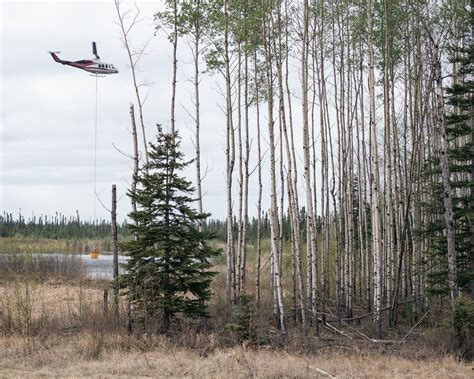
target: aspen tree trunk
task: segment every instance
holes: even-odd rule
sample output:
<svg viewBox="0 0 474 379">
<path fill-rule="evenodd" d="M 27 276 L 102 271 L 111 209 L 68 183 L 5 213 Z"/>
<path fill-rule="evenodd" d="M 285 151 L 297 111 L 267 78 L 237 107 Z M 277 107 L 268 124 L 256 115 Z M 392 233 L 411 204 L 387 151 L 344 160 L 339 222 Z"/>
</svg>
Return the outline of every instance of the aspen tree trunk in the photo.
<svg viewBox="0 0 474 379">
<path fill-rule="evenodd" d="M 278 325 L 282 333 L 285 334 L 286 330 L 284 317 L 283 294 L 281 283 L 280 263 L 279 260 L 280 256 L 278 243 L 279 239 L 278 213 L 276 183 L 275 154 L 274 122 L 273 119 L 273 82 L 272 65 L 268 33 L 271 23 L 266 20 L 263 26 L 264 34 L 264 43 L 266 70 L 267 88 L 268 116 L 269 141 L 270 155 L 271 195 L 271 207 L 269 211 L 270 228 L 271 236 L 271 250 L 272 272 L 274 277 L 272 281 L 274 288 L 275 298 L 277 305 L 278 312 L 277 316 Z M 265 18 L 271 17 L 272 8 L 270 8 Z"/>
<path fill-rule="evenodd" d="M 413 55 L 414 79 L 410 74 L 409 78 L 410 84 L 409 102 L 410 106 L 411 130 L 412 139 L 411 142 L 411 149 L 413 153 L 418 154 L 418 161 L 421 164 L 422 153 L 419 151 L 421 147 L 416 144 L 418 134 L 422 130 L 421 113 L 421 96 L 422 98 L 421 88 L 422 62 L 419 32 L 414 30 Z M 412 222 L 412 228 L 418 231 L 421 227 L 421 211 L 420 207 L 421 199 L 420 191 L 421 187 L 420 168 L 418 164 L 414 173 L 415 177 L 413 181 L 408 185 L 408 173 L 405 180 L 407 189 L 410 184 L 413 193 Z M 412 234 L 411 239 L 412 253 L 414 257 L 413 273 L 415 277 L 415 293 L 417 298 L 421 293 L 422 288 L 421 281 L 421 267 L 422 247 L 421 240 Z"/>
<path fill-rule="evenodd" d="M 282 119 L 284 116 L 284 112 L 281 111 L 284 110 L 284 103 L 283 107 L 279 106 L 278 108 L 279 130 L 279 158 L 280 174 L 280 202 L 279 211 L 280 209 L 279 218 L 279 254 L 280 272 L 282 272 L 283 253 L 284 243 L 283 239 L 284 225 L 284 215 L 285 211 L 284 209 L 285 187 L 284 159 L 283 156 L 283 133 L 282 124 L 287 121 Z M 274 52 L 276 60 L 275 60 L 277 67 L 277 72 L 280 59 L 276 48 Z M 273 42 L 275 39 L 273 37 Z"/>
<path fill-rule="evenodd" d="M 356 132 L 357 154 L 358 197 L 357 199 L 358 207 L 358 220 L 357 224 L 358 242 L 358 254 L 359 260 L 358 265 L 359 273 L 358 277 L 359 281 L 358 285 L 359 293 L 358 302 L 362 303 L 363 301 L 364 288 L 367 276 L 366 267 L 366 261 L 367 257 L 364 242 L 364 235 L 365 211 L 365 207 L 363 195 L 363 190 L 365 187 L 365 174 L 362 170 L 361 155 L 360 129 L 363 128 L 363 119 L 362 122 L 362 128 L 359 114 L 358 103 L 363 101 L 362 98 L 363 97 L 362 82 L 356 83 L 356 70 L 354 70 L 354 86 L 357 92 L 355 103 L 355 118 Z"/>
<path fill-rule="evenodd" d="M 320 260 L 318 261 L 318 256 L 321 260 L 321 255 L 318 251 L 317 234 L 318 230 L 317 223 L 318 218 L 317 185 L 316 160 L 317 162 L 316 153 L 316 143 L 315 120 L 316 98 L 317 93 L 316 74 L 317 69 L 316 58 L 316 46 L 317 42 L 316 37 L 315 26 L 316 18 L 313 16 L 311 26 L 312 24 L 310 39 L 312 42 L 312 65 L 311 69 L 312 77 L 312 89 L 311 112 L 311 137 L 312 155 L 311 162 L 313 181 L 312 191 L 313 203 L 314 206 L 313 211 L 314 239 L 315 239 L 314 248 L 314 264 L 312 267 L 313 272 L 312 274 L 314 286 L 315 289 L 322 288 L 322 284 L 320 278 L 319 268 L 323 262 Z M 316 327 L 316 332 L 319 336 L 319 325 L 317 322 Z M 308 45 L 308 51 L 309 49 L 309 43 Z M 313 297 L 316 299 L 316 295 Z"/>
<path fill-rule="evenodd" d="M 237 76 L 237 129 L 238 151 L 239 156 L 238 165 L 238 184 L 239 188 L 238 201 L 238 229 L 237 244 L 236 267 L 236 295 L 238 299 L 242 290 L 241 276 L 242 262 L 242 249 L 243 243 L 242 239 L 243 225 L 243 188 L 244 184 L 243 171 L 243 160 L 242 137 L 242 121 L 241 108 L 242 110 L 241 101 L 242 96 L 241 93 L 242 86 L 241 79 L 241 69 L 242 65 L 241 54 L 241 45 L 239 42 L 237 46 L 238 51 Z"/>
<path fill-rule="evenodd" d="M 279 98 L 279 111 L 281 123 L 282 138 L 281 139 L 281 149 L 284 145 L 288 166 L 287 180 L 289 217 L 290 217 L 293 252 L 293 258 L 295 293 L 295 300 L 301 316 L 302 327 L 306 329 L 306 316 L 304 296 L 303 280 L 301 270 L 301 263 L 299 210 L 297 200 L 297 189 L 295 185 L 294 172 L 295 162 L 293 161 L 294 153 L 291 149 L 293 139 L 291 135 L 291 144 L 288 134 L 288 126 L 286 120 L 286 111 L 284 101 L 284 86 L 282 68 L 283 59 L 282 56 L 282 47 L 281 34 L 279 34 L 278 43 L 278 49 L 275 39 L 273 43 L 276 56 L 276 62 Z M 280 7 L 278 10 L 278 23 L 280 26 Z M 280 160 L 284 159 L 282 151 Z"/>
<path fill-rule="evenodd" d="M 345 209 L 346 217 L 347 243 L 346 259 L 347 263 L 347 284 L 346 313 L 348 317 L 352 317 L 355 287 L 355 278 L 354 261 L 355 257 L 354 240 L 354 220 L 353 209 L 354 205 L 353 194 L 354 190 L 353 185 L 354 170 L 353 169 L 353 140 L 352 135 L 353 121 L 352 102 L 353 104 L 352 93 L 352 60 L 350 54 L 351 45 L 348 39 L 346 46 L 347 68 L 347 100 L 345 104 L 346 120 L 344 127 L 345 131 L 345 149 L 343 153 L 345 157 L 345 161 L 346 195 L 345 193 L 346 205 Z M 346 16 L 346 34 L 349 39 L 349 17 Z"/>
<path fill-rule="evenodd" d="M 371 282 L 372 283 L 370 251 L 370 243 L 368 227 L 366 205 L 368 204 L 367 195 L 367 185 L 366 180 L 368 172 L 367 163 L 367 154 L 365 132 L 365 118 L 364 95 L 365 91 L 363 83 L 364 81 L 364 71 L 363 62 L 364 58 L 362 50 L 362 45 L 360 45 L 360 82 L 361 94 L 360 103 L 362 150 L 362 162 L 363 166 L 361 179 L 361 189 L 362 187 L 364 192 L 363 201 L 363 219 L 365 243 L 365 249 L 364 253 L 365 257 L 365 272 L 366 294 L 366 303 L 367 311 L 371 313 L 372 306 Z"/>
<path fill-rule="evenodd" d="M 304 18 L 301 61 L 302 89 L 303 134 L 304 173 L 305 180 L 306 202 L 306 218 L 307 240 L 307 282 L 308 304 L 311 308 L 311 318 L 313 325 L 317 327 L 318 318 L 317 317 L 317 308 L 316 267 L 316 239 L 314 225 L 314 219 L 310 164 L 311 166 L 310 157 L 309 125 L 308 116 L 308 55 L 309 33 L 309 5 L 307 0 L 304 0 Z"/>
<path fill-rule="evenodd" d="M 337 171 L 339 175 L 338 188 L 337 190 L 335 181 L 336 173 L 336 166 L 334 163 L 334 158 L 331 132 L 329 134 L 330 140 L 332 169 L 333 173 L 332 178 L 332 194 L 336 228 L 336 237 L 337 243 L 335 264 L 336 266 L 336 307 L 338 316 L 344 303 L 345 288 L 344 281 L 345 279 L 343 267 L 343 258 L 344 250 L 343 245 L 345 242 L 344 234 L 345 228 L 343 220 L 344 212 L 344 205 L 342 201 L 342 196 L 343 192 L 341 189 L 342 177 L 341 160 L 341 145 L 343 142 L 341 138 L 341 121 L 339 92 L 339 85 L 334 84 L 334 102 L 336 123 L 338 144 L 338 152 Z M 333 79 L 337 84 L 338 79 L 336 68 L 338 67 L 336 59 L 336 47 L 333 47 L 332 52 Z M 336 22 L 332 23 L 332 39 L 333 45 L 337 46 L 336 35 Z M 338 202 L 336 199 L 336 190 L 338 195 Z M 340 38 L 339 44 L 343 43 Z M 342 67 L 339 69 L 342 74 Z M 339 212 L 337 206 L 339 204 Z M 342 61 L 340 65 L 344 63 Z M 339 22 L 339 17 L 337 21 Z"/>
<path fill-rule="evenodd" d="M 397 262 L 401 262 L 407 267 L 406 251 L 405 246 L 401 249 L 401 244 L 406 245 L 406 234 L 404 223 L 408 217 L 408 210 L 405 218 L 403 208 L 400 206 L 402 202 L 401 195 L 404 191 L 403 184 L 401 180 L 400 144 L 399 143 L 398 128 L 396 120 L 395 103 L 395 87 L 394 66 L 392 63 L 391 67 L 390 80 L 391 96 L 392 100 L 391 105 L 391 113 L 393 140 L 391 152 L 392 158 L 392 170 L 393 186 L 390 193 L 393 214 L 392 219 L 392 247 L 393 251 L 392 258 L 392 283 L 391 285 L 392 291 L 398 298 L 399 290 L 399 283 L 405 284 L 407 276 L 407 270 L 405 269 L 398 273 Z M 391 303 L 398 303 L 398 299 L 394 298 Z M 405 295 L 404 290 L 401 294 Z M 393 225 L 393 220 L 396 223 Z"/>
<path fill-rule="evenodd" d="M 174 136 L 176 126 L 175 125 L 175 113 L 176 91 L 177 64 L 178 32 L 177 25 L 178 23 L 177 0 L 173 0 L 173 36 L 172 43 L 173 47 L 172 62 L 173 66 L 172 75 L 172 85 L 171 108 L 171 132 Z"/>
<path fill-rule="evenodd" d="M 324 6 L 321 6 L 321 10 L 318 34 L 319 58 L 319 70 L 317 71 L 320 109 L 320 124 L 321 146 L 321 176 L 322 180 L 321 191 L 322 236 L 322 299 L 321 304 L 322 312 L 322 321 L 324 325 L 326 321 L 326 302 L 329 296 L 329 232 L 330 228 L 329 195 L 329 164 L 328 159 L 327 136 L 328 130 L 327 126 L 328 106 L 326 91 L 326 85 L 324 63 L 325 62 L 324 53 L 323 33 L 324 27 Z"/>
<path fill-rule="evenodd" d="M 408 124 L 413 122 L 410 106 L 411 100 L 411 81 L 408 69 L 413 72 L 411 65 L 412 46 L 410 42 L 410 29 L 408 25 L 406 42 L 410 48 L 404 59 L 404 66 L 405 74 L 403 79 L 404 83 L 404 100 L 403 123 L 403 156 L 401 149 L 400 141 L 398 141 L 398 152 L 399 174 L 399 178 L 401 189 L 399 208 L 400 215 L 407 201 L 407 196 L 409 189 L 411 189 L 411 183 L 408 183 L 406 171 L 407 164 L 408 134 Z M 398 255 L 403 248 L 407 254 L 406 280 L 411 282 L 411 295 L 413 299 L 417 299 L 416 288 L 416 266 L 415 255 L 410 247 L 409 241 L 410 237 L 409 229 L 410 219 L 408 219 L 406 226 L 402 220 L 400 224 L 400 229 L 407 228 L 407 237 L 405 241 L 404 246 L 400 245 Z M 412 317 L 416 317 L 416 300 L 412 304 Z M 413 204 L 409 210 L 409 217 L 413 210 Z M 395 138 L 398 140 L 398 136 Z"/>
<path fill-rule="evenodd" d="M 229 45 L 229 23 L 228 0 L 224 0 L 224 7 L 225 26 L 224 35 L 224 47 L 226 94 L 226 113 L 227 125 L 226 142 L 227 190 L 227 282 L 228 298 L 231 303 L 234 303 L 236 298 L 234 250 L 233 241 L 233 218 L 232 195 L 232 180 L 235 157 L 235 151 L 234 132 L 232 116 L 233 115 L 232 104 L 230 64 Z"/>
<path fill-rule="evenodd" d="M 143 102 L 140 95 L 139 89 L 139 85 L 136 78 L 136 66 L 142 55 L 143 54 L 139 54 L 135 59 L 131 47 L 129 43 L 128 34 L 132 28 L 136 23 L 134 20 L 128 28 L 125 27 L 124 20 L 124 14 L 120 10 L 120 0 L 115 0 L 115 4 L 118 17 L 119 24 L 121 29 L 121 39 L 124 46 L 127 52 L 128 58 L 132 73 L 132 76 L 135 93 L 139 110 L 139 115 L 141 127 L 142 129 L 143 143 L 145 155 L 145 162 L 147 165 L 149 161 L 148 156 L 148 148 L 145 130 L 143 115 Z"/>
<path fill-rule="evenodd" d="M 137 131 L 135 119 L 134 105 L 131 102 L 130 107 L 131 124 L 132 130 L 132 134 L 133 156 L 133 163 L 134 161 L 133 170 L 131 190 L 132 194 L 135 194 L 137 185 L 137 179 L 139 168 L 139 154 L 138 150 Z M 137 207 L 136 202 L 132 197 L 132 211 L 137 213 Z M 138 221 L 135 219 L 135 225 L 138 226 Z M 134 238 L 136 239 L 137 237 L 135 234 Z"/>
<path fill-rule="evenodd" d="M 241 271 L 240 273 L 241 277 L 240 279 L 242 290 L 245 290 L 247 250 L 247 227 L 249 222 L 248 217 L 249 180 L 250 139 L 249 130 L 249 108 L 250 106 L 248 92 L 248 51 L 247 47 L 245 51 L 244 72 L 244 98 L 245 108 L 244 115 L 245 133 L 244 137 L 245 145 L 244 168 L 243 198 L 243 214 L 242 237 L 242 245 L 241 249 L 242 253 Z"/>
<path fill-rule="evenodd" d="M 328 130 L 327 137 L 328 135 L 329 148 L 329 152 L 331 160 L 331 191 L 332 204 L 335 216 L 334 217 L 334 233 L 336 241 L 335 268 L 335 281 L 336 287 L 335 291 L 337 312 L 339 311 L 341 286 L 339 265 L 340 263 L 340 249 L 341 251 L 340 242 L 340 225 L 339 218 L 336 214 L 337 210 L 336 191 L 336 185 L 335 180 L 336 176 L 336 172 L 334 160 L 334 155 L 332 137 L 332 133 L 329 121 L 327 124 Z"/>
<path fill-rule="evenodd" d="M 373 31 L 372 22 L 372 0 L 368 0 L 367 7 L 367 13 L 368 31 L 367 35 L 368 45 L 368 60 L 369 82 L 370 110 L 371 149 L 371 182 L 372 204 L 371 203 L 372 219 L 373 263 L 374 297 L 375 333 L 377 338 L 382 338 L 381 319 L 381 257 L 383 250 L 383 242 L 381 238 L 381 229 L 379 193 L 379 160 L 377 148 L 377 133 L 375 116 L 375 82 L 374 71 L 373 48 L 372 35 Z"/>
<path fill-rule="evenodd" d="M 439 51 L 439 40 L 433 40 L 432 62 L 433 76 L 435 81 L 436 101 L 436 114 L 437 130 L 439 142 L 439 155 L 441 166 L 443 186 L 444 188 L 444 203 L 447 245 L 448 271 L 448 284 L 450 295 L 451 304 L 453 307 L 458 295 L 458 287 L 457 268 L 455 244 L 455 237 L 452 198 L 452 191 L 450 183 L 450 174 L 448 154 L 448 143 L 445 118 L 444 113 L 444 103 L 441 65 Z"/>
<path fill-rule="evenodd" d="M 293 320 L 293 324 L 297 326 L 299 319 L 298 310 L 299 308 L 297 300 L 297 277 L 296 270 L 297 272 L 295 255 L 296 253 L 295 239 L 294 237 L 295 233 L 292 225 L 290 225 L 291 256 L 292 278 L 292 299 L 291 316 Z M 290 221 L 294 218 L 293 214 L 293 210 L 290 204 L 288 210 L 288 216 Z M 288 199 L 291 199 L 291 184 L 287 186 L 288 195 Z M 291 179 L 287 174 L 287 182 L 291 183 Z"/>
<path fill-rule="evenodd" d="M 200 69 L 199 65 L 200 53 L 200 37 L 201 33 L 199 21 L 195 21 L 194 28 L 194 50 L 193 54 L 194 60 L 194 79 L 195 113 L 195 143 L 196 185 L 196 189 L 198 204 L 198 212 L 202 214 L 204 212 L 203 209 L 201 163 L 200 140 L 200 93 L 199 89 L 200 81 Z M 200 0 L 196 0 L 197 13 L 200 14 Z M 199 221 L 197 230 L 202 231 L 202 221 Z"/>
<path fill-rule="evenodd" d="M 257 236 L 256 259 L 256 271 L 255 275 L 256 297 L 256 304 L 257 310 L 260 306 L 261 299 L 260 282 L 261 260 L 261 225 L 262 203 L 262 193 L 263 189 L 262 182 L 262 163 L 261 140 L 260 117 L 259 86 L 257 52 L 255 49 L 254 58 L 254 69 L 256 113 L 257 135 L 257 147 L 258 163 L 257 167 L 258 183 L 257 217 Z"/>
<path fill-rule="evenodd" d="M 304 281 L 303 277 L 301 257 L 302 257 L 301 244 L 300 210 L 298 196 L 298 172 L 295 148 L 292 105 L 292 98 L 289 83 L 289 53 L 285 54 L 285 81 L 286 95 L 288 107 L 289 145 L 291 159 L 288 158 L 291 169 L 291 176 L 289 188 L 291 189 L 292 194 L 290 206 L 293 208 L 293 224 L 295 248 L 295 257 L 297 289 L 299 305 L 301 308 L 301 319 L 303 328 L 305 328 L 307 323 Z M 285 45 L 289 47 L 289 36 L 288 25 L 286 22 L 285 31 Z M 285 0 L 285 18 L 288 19 L 288 0 Z M 279 95 L 283 97 L 282 93 Z"/>
<path fill-rule="evenodd" d="M 389 69 L 391 62 L 389 48 L 389 38 L 388 11 L 387 0 L 384 0 L 384 58 L 383 77 L 384 99 L 384 197 L 385 219 L 385 226 L 384 241 L 386 258 L 385 265 L 386 275 L 384 276 L 386 291 L 386 305 L 390 306 L 391 302 L 390 299 L 392 290 L 393 248 L 392 244 L 393 218 L 393 208 L 391 192 L 392 184 L 392 170 L 391 147 L 391 130 L 390 107 Z"/>
</svg>

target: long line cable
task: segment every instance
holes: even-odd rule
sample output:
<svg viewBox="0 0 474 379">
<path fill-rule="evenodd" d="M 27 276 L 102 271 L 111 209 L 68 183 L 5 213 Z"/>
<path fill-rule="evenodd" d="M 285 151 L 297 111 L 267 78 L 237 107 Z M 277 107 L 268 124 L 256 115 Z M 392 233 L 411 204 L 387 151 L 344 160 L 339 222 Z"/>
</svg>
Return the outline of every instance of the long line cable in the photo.
<svg viewBox="0 0 474 379">
<path fill-rule="evenodd" d="M 95 89 L 95 119 L 94 140 L 94 198 L 93 221 L 95 225 L 96 223 L 96 202 L 97 194 L 96 190 L 97 174 L 97 124 L 98 92 L 98 77 L 96 73 L 95 78 L 96 78 Z"/>
</svg>

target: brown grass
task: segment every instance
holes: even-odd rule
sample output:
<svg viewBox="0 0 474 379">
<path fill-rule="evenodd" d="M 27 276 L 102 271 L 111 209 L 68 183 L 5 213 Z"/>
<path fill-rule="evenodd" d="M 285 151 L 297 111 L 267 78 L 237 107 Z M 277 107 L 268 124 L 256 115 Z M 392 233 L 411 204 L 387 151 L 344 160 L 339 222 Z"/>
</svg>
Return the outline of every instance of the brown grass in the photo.
<svg viewBox="0 0 474 379">
<path fill-rule="evenodd" d="M 237 344 L 225 327 L 229 315 L 220 294 L 214 298 L 211 311 L 222 318 L 211 322 L 210 330 L 197 332 L 196 324 L 182 324 L 175 334 L 166 336 L 142 334 L 139 330 L 128 336 L 122 323 L 116 323 L 110 306 L 108 312 L 104 312 L 103 289 L 110 283 L 87 280 L 71 281 L 56 279 L 38 283 L 8 281 L 0 285 L 0 367 L 0 377 L 106 377 L 119 376 L 130 377 L 153 376 L 194 377 L 309 377 L 324 377 L 315 369 L 320 369 L 340 378 L 472 378 L 473 367 L 437 350 L 438 346 L 432 346 L 434 340 L 441 342 L 441 333 L 430 329 L 425 340 L 420 336 L 401 347 L 372 344 L 363 340 L 352 341 L 326 333 L 320 337 L 306 336 L 296 329 L 292 330 L 287 338 L 283 339 L 270 327 L 265 330 L 266 345 L 255 348 Z"/>
<path fill-rule="evenodd" d="M 310 355 L 292 354 L 268 348 L 254 350 L 243 347 L 218 349 L 204 357 L 199 351 L 176 347 L 166 337 L 152 337 L 148 340 L 115 334 L 94 334 L 87 333 L 68 336 L 57 336 L 42 338 L 32 338 L 6 337 L 0 338 L 0 377 L 90 377 L 110 377 L 114 376 L 137 377 L 145 376 L 204 377 L 318 377 L 317 368 L 339 378 L 471 378 L 474 369 L 468 364 L 460 362 L 449 356 L 421 361 L 374 353 L 367 354 L 361 353 L 328 351 Z"/>
</svg>

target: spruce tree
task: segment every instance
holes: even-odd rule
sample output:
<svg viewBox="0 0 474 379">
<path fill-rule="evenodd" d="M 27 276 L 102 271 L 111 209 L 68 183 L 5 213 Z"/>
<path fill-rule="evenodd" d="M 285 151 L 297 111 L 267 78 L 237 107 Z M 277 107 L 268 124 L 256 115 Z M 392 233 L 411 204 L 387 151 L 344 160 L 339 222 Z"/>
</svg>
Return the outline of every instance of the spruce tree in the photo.
<svg viewBox="0 0 474 379">
<path fill-rule="evenodd" d="M 180 175 L 183 169 L 192 163 L 184 161 L 184 156 L 179 150 L 179 139 L 177 133 L 165 133 L 159 126 L 156 144 L 150 143 L 149 162 L 137 176 L 137 187 L 135 192 L 129 191 L 128 195 L 137 203 L 137 211 L 128 214 L 132 221 L 128 227 L 135 239 L 121 245 L 123 249 L 130 258 L 125 265 L 126 272 L 121 278 L 121 284 L 130 300 L 133 311 L 134 321 L 143 323 L 148 331 L 148 326 L 158 324 L 166 332 L 169 328 L 171 319 L 178 314 L 194 317 L 207 316 L 206 302 L 211 298 L 210 285 L 215 272 L 210 270 L 219 251 L 209 246 L 207 242 L 212 236 L 207 231 L 198 231 L 198 224 L 204 222 L 209 214 L 199 214 L 193 207 L 195 200 L 191 197 L 194 190 L 191 183 Z"/>
<path fill-rule="evenodd" d="M 473 62 L 474 50 L 472 46 L 452 49 L 452 63 L 459 64 L 458 79 L 447 90 L 446 102 L 448 110 L 446 116 L 447 132 L 450 145 L 448 152 L 450 167 L 452 173 L 451 184 L 453 191 L 453 212 L 456 232 L 455 241 L 457 256 L 458 284 L 461 291 L 468 292 L 473 290 L 468 289 L 474 280 L 473 264 L 474 258 L 473 226 L 474 222 L 473 170 L 474 154 L 472 138 L 474 134 L 473 123 L 473 93 L 474 87 L 472 77 L 474 70 Z M 440 175 L 439 158 L 434 158 L 428 163 L 425 173 L 427 178 L 434 177 L 434 185 L 429 188 L 431 201 L 426 202 L 425 206 L 431 220 L 425 224 L 423 232 L 430 239 L 431 245 L 427 262 L 429 292 L 442 296 L 447 293 L 447 274 L 446 239 L 443 233 L 444 225 L 443 219 L 442 200 L 443 193 L 441 183 L 435 179 Z"/>
</svg>

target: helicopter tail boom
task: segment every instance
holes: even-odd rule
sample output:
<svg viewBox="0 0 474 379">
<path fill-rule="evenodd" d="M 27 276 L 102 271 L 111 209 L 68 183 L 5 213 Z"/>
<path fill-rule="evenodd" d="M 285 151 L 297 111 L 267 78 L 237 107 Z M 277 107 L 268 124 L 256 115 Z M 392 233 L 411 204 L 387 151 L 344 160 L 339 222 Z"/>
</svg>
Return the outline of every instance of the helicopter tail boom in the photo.
<svg viewBox="0 0 474 379">
<path fill-rule="evenodd" d="M 63 63 L 64 65 L 65 61 L 62 60 L 56 55 L 60 53 L 59 51 L 51 51 L 49 52 L 50 54 L 56 62 Z"/>
</svg>

